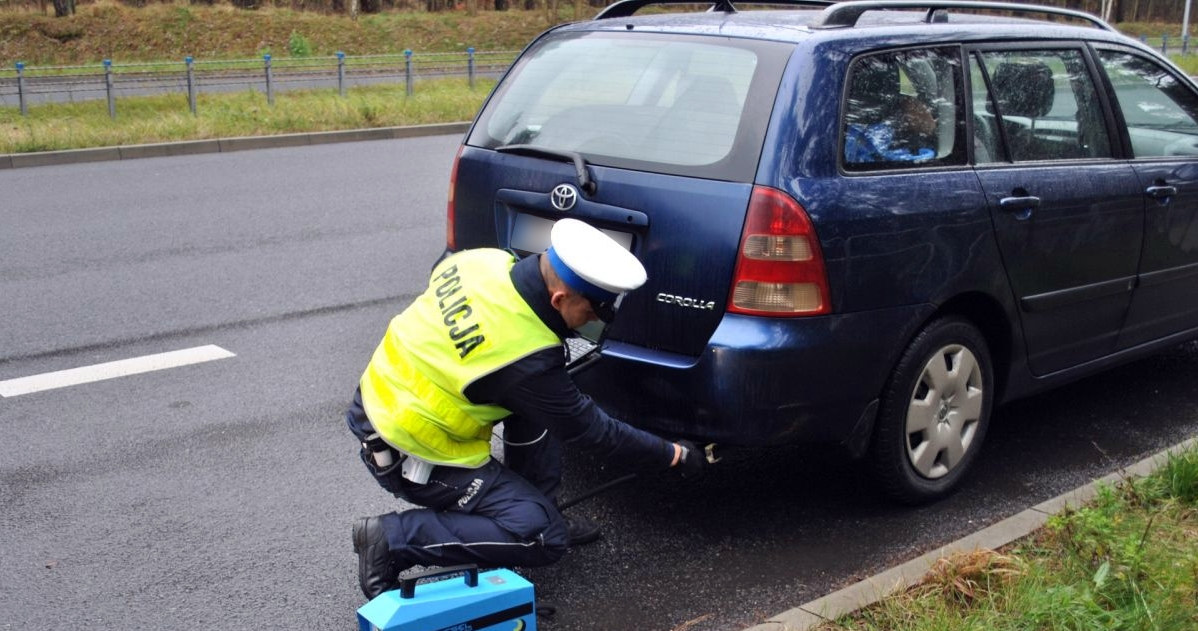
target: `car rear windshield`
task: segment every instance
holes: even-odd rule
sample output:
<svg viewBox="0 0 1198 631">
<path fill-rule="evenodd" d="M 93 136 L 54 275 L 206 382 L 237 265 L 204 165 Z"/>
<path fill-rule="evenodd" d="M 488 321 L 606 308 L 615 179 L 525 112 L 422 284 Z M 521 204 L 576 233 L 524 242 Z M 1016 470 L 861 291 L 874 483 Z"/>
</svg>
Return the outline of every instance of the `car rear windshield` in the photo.
<svg viewBox="0 0 1198 631">
<path fill-rule="evenodd" d="M 779 79 L 791 46 L 778 43 L 711 37 L 613 33 L 573 32 L 549 35 L 521 57 L 484 110 L 470 138 L 470 144 L 490 148 L 518 144 L 578 152 L 594 163 L 716 179 L 751 181 Z"/>
</svg>

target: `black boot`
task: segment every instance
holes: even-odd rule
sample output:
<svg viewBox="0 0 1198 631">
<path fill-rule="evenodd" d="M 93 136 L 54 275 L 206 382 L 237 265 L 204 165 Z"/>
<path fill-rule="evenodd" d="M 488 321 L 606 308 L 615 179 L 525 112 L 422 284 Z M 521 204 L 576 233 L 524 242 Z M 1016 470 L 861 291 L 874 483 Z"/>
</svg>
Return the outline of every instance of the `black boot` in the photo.
<svg viewBox="0 0 1198 631">
<path fill-rule="evenodd" d="M 564 518 L 566 523 L 568 536 L 568 546 L 575 547 L 588 544 L 598 540 L 601 536 L 601 529 L 597 523 L 585 517 L 572 515 L 565 515 Z"/>
<path fill-rule="evenodd" d="M 382 525 L 382 520 L 378 517 L 361 518 L 354 524 L 352 533 L 354 548 L 359 560 L 359 584 L 367 599 L 372 599 L 384 592 L 398 588 L 398 575 L 401 569 L 390 552 Z"/>
</svg>

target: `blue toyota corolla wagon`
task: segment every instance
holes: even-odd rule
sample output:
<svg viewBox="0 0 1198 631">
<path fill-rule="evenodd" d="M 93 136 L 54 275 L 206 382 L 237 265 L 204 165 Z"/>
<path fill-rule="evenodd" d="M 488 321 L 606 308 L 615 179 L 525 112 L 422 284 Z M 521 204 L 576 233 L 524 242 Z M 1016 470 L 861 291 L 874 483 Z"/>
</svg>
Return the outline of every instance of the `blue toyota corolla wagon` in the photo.
<svg viewBox="0 0 1198 631">
<path fill-rule="evenodd" d="M 545 248 L 548 226 L 563 216 L 584 220 L 614 236 L 644 262 L 649 282 L 625 297 L 602 342 L 602 360 L 575 376 L 582 389 L 623 420 L 665 435 L 740 445 L 817 441 L 843 445 L 852 456 L 867 456 L 885 492 L 902 503 L 928 502 L 951 492 L 976 458 L 995 404 L 1031 394 L 1198 336 L 1198 89 L 1166 59 L 1088 14 L 1052 7 L 954 0 L 829 2 L 773 0 L 773 10 L 742 10 L 723 0 L 703 12 L 662 11 L 671 0 L 623 0 L 591 20 L 553 28 L 532 42 L 501 80 L 465 138 L 454 165 L 448 211 L 448 250 L 498 245 L 527 255 Z"/>
</svg>

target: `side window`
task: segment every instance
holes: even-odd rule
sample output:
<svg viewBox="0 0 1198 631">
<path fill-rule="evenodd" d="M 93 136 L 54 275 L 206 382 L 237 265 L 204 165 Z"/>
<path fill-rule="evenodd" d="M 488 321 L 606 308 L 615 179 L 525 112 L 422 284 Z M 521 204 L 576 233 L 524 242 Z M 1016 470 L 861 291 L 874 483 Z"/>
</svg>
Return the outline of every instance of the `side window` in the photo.
<svg viewBox="0 0 1198 631">
<path fill-rule="evenodd" d="M 1114 90 L 1127 127 L 1135 157 L 1154 157 L 1198 154 L 1198 96 L 1171 73 L 1151 60 L 1126 53 L 1111 51 L 1100 51 L 1100 58 Z"/>
<path fill-rule="evenodd" d="M 977 106 L 983 100 L 977 92 L 983 86 L 974 80 L 976 127 L 987 127 L 1005 137 L 1010 159 L 1015 161 L 1060 160 L 1111 157 L 1111 144 L 1093 82 L 1080 50 L 1049 50 L 1045 51 L 989 51 L 981 54 L 985 84 L 989 90 L 989 98 L 984 99 L 985 109 Z M 1001 158 L 993 154 L 988 159 L 995 162 Z"/>
<path fill-rule="evenodd" d="M 849 68 L 842 132 L 843 136 L 842 153 L 845 169 L 851 171 L 955 165 L 965 164 L 962 76 L 959 51 L 955 47 L 894 52 L 864 56 L 854 61 Z"/>
</svg>

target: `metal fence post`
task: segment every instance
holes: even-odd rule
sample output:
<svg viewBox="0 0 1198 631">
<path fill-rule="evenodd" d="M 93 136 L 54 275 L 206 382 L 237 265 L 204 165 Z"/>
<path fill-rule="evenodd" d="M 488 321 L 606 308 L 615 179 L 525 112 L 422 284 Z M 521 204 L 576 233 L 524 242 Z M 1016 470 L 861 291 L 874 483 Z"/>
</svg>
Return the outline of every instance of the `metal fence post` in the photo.
<svg viewBox="0 0 1198 631">
<path fill-rule="evenodd" d="M 195 87 L 193 58 L 190 56 L 185 57 L 187 77 L 187 84 L 189 108 L 194 116 L 197 112 L 197 103 Z"/>
<path fill-rule="evenodd" d="M 1167 34 L 1162 34 L 1162 39 L 1161 54 L 1167 54 L 1168 42 L 1168 38 Z"/>
<path fill-rule="evenodd" d="M 468 78 L 468 82 L 469 88 L 473 90 L 475 86 L 475 48 L 469 47 L 467 50 L 468 58 L 467 62 Z"/>
<path fill-rule="evenodd" d="M 27 117 L 28 113 L 24 89 L 24 70 L 25 64 L 22 62 L 16 62 L 15 65 L 17 73 L 17 85 L 19 105 L 20 114 Z"/>
<path fill-rule="evenodd" d="M 266 53 L 263 57 L 264 61 L 265 74 L 266 90 L 268 104 L 272 106 L 274 105 L 274 98 L 272 76 L 272 72 L 271 55 Z"/>
<path fill-rule="evenodd" d="M 406 94 L 410 97 L 413 93 L 412 64 L 412 52 L 409 48 L 404 51 L 405 59 L 405 76 Z"/>
<path fill-rule="evenodd" d="M 1188 44 L 1190 37 L 1188 33 L 1182 35 L 1182 39 L 1181 52 L 1183 55 L 1188 53 Z"/>
<path fill-rule="evenodd" d="M 112 63 L 110 59 L 104 59 L 103 63 L 105 71 L 105 79 L 108 107 L 110 118 L 115 119 L 116 115 L 115 106 L 115 100 L 113 88 Z"/>
<path fill-rule="evenodd" d="M 345 72 L 345 54 L 341 50 L 336 52 L 338 67 L 338 86 L 340 97 L 346 97 Z"/>
</svg>

